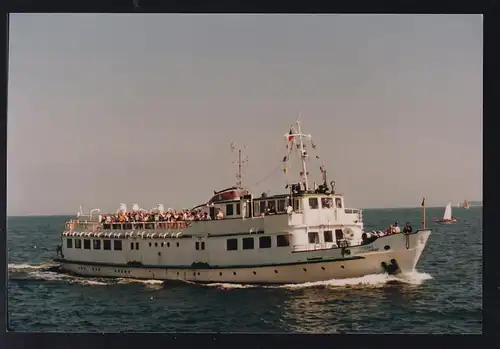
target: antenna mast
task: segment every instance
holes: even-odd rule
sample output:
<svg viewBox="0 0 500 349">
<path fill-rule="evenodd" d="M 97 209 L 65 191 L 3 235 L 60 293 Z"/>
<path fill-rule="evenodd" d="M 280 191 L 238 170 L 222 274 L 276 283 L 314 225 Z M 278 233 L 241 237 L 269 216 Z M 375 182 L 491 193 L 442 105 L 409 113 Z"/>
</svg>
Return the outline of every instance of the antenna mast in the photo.
<svg viewBox="0 0 500 349">
<path fill-rule="evenodd" d="M 290 133 L 285 135 L 285 139 L 291 140 L 291 146 L 293 146 L 293 139 L 298 136 L 299 140 L 298 144 L 298 150 L 300 154 L 302 166 L 302 170 L 300 174 L 305 188 L 305 192 L 309 190 L 308 176 L 306 160 L 308 156 L 307 152 L 305 150 L 304 141 L 303 139 L 304 137 L 310 140 L 313 137 L 309 134 L 305 134 L 301 132 L 300 113 L 296 122 L 297 131 L 293 133 L 293 128 L 291 128 Z"/>
<path fill-rule="evenodd" d="M 248 156 L 243 159 L 242 158 L 242 149 L 238 147 L 238 171 L 236 175 L 236 185 L 238 188 L 242 188 L 242 175 L 243 177 L 242 170 L 242 165 L 248 162 Z M 231 150 L 233 151 L 237 150 L 233 142 L 231 145 Z"/>
</svg>

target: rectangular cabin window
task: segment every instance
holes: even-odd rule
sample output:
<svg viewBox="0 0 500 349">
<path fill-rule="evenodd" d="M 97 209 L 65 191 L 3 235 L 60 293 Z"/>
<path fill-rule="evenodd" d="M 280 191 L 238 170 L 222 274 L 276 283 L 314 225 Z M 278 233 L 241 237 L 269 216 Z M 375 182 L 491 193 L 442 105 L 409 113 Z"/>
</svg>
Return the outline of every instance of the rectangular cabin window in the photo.
<svg viewBox="0 0 500 349">
<path fill-rule="evenodd" d="M 100 250 L 101 248 L 101 240 L 97 239 L 94 239 L 93 242 L 93 249 L 96 250 Z"/>
<path fill-rule="evenodd" d="M 138 250 L 139 250 L 139 242 L 136 242 L 135 245 L 135 249 Z"/>
<path fill-rule="evenodd" d="M 205 250 L 205 243 L 203 240 L 201 243 L 201 250 Z"/>
<path fill-rule="evenodd" d="M 72 239 L 67 239 L 66 242 L 67 242 L 67 246 L 65 247 L 69 248 L 72 248 L 73 244 L 72 243 Z"/>
<path fill-rule="evenodd" d="M 259 248 L 271 248 L 271 237 L 269 236 L 261 236 L 263 237 L 259 237 Z"/>
<path fill-rule="evenodd" d="M 274 200 L 269 200 L 268 203 L 268 209 L 269 213 L 274 214 L 276 214 L 277 210 L 276 212 L 276 201 Z"/>
<path fill-rule="evenodd" d="M 309 204 L 309 208 L 312 209 L 318 209 L 318 198 L 314 197 L 312 197 L 308 199 Z"/>
<path fill-rule="evenodd" d="M 229 251 L 233 251 L 238 249 L 238 239 L 227 239 L 227 250 Z"/>
<path fill-rule="evenodd" d="M 82 248 L 81 243 L 81 239 L 75 239 L 75 248 L 80 249 Z"/>
<path fill-rule="evenodd" d="M 111 240 L 103 240 L 103 250 L 111 250 Z"/>
<path fill-rule="evenodd" d="M 227 204 L 226 207 L 226 216 L 233 216 L 234 214 L 234 209 L 233 204 Z"/>
<path fill-rule="evenodd" d="M 267 203 L 266 201 L 260 201 L 260 211 L 261 215 L 262 213 L 266 213 Z"/>
<path fill-rule="evenodd" d="M 211 206 L 209 209 L 209 215 L 211 219 L 215 219 L 216 218 L 215 207 Z"/>
<path fill-rule="evenodd" d="M 199 243 L 197 240 L 195 243 L 195 249 L 198 250 L 199 250 Z"/>
<path fill-rule="evenodd" d="M 236 206 L 236 215 L 241 215 L 241 210 L 240 203 L 237 203 Z"/>
<path fill-rule="evenodd" d="M 324 242 L 333 242 L 333 232 L 331 231 L 324 231 Z"/>
<path fill-rule="evenodd" d="M 336 208 L 342 208 L 342 203 L 341 198 L 335 198 L 335 204 Z"/>
<path fill-rule="evenodd" d="M 242 241 L 242 246 L 243 250 L 254 249 L 254 238 L 252 237 L 248 237 L 250 238 L 243 238 Z"/>
<path fill-rule="evenodd" d="M 342 229 L 336 229 L 335 232 L 335 236 L 337 241 L 342 239 L 344 238 Z"/>
<path fill-rule="evenodd" d="M 290 245 L 289 236 L 290 235 L 277 235 L 276 239 L 277 243 L 277 247 L 285 247 Z"/>
<path fill-rule="evenodd" d="M 130 245 L 130 250 L 134 250 L 134 242 L 131 242 Z"/>
<path fill-rule="evenodd" d="M 295 199 L 294 201 L 293 199 L 293 209 L 295 212 L 299 211 L 300 207 L 300 203 L 299 199 Z"/>
<path fill-rule="evenodd" d="M 114 250 L 122 250 L 122 241 L 120 240 L 114 240 Z"/>
<path fill-rule="evenodd" d="M 277 212 L 282 213 L 280 212 L 285 212 L 286 210 L 286 200 L 284 199 L 280 200 L 278 200 Z"/>
<path fill-rule="evenodd" d="M 322 197 L 321 200 L 321 205 L 323 209 L 328 209 L 333 208 L 333 199 L 330 197 Z"/>
<path fill-rule="evenodd" d="M 254 213 L 253 211 L 254 215 L 252 216 L 257 217 L 258 217 L 260 212 L 259 209 L 260 205 L 259 207 L 259 202 L 254 202 Z"/>
<path fill-rule="evenodd" d="M 83 245 L 84 249 L 86 249 L 90 250 L 91 248 L 91 243 L 90 239 L 84 239 L 83 241 Z"/>
<path fill-rule="evenodd" d="M 318 244 L 319 242 L 319 236 L 318 232 L 309 232 L 308 235 L 308 239 L 309 243 L 314 244 Z"/>
</svg>

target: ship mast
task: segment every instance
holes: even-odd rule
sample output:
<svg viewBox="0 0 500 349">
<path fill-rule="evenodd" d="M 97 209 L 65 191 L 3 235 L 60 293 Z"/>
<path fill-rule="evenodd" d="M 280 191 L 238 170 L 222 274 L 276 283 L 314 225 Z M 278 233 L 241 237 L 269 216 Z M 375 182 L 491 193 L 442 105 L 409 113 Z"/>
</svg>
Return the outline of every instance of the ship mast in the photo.
<svg viewBox="0 0 500 349">
<path fill-rule="evenodd" d="M 308 176 L 307 167 L 306 161 L 308 156 L 306 149 L 305 151 L 304 139 L 302 138 L 310 139 L 313 137 L 309 134 L 302 133 L 301 128 L 301 124 L 299 119 L 297 119 L 296 124 L 297 131 L 293 131 L 293 128 L 290 129 L 290 133 L 285 135 L 285 139 L 288 139 L 291 144 L 289 145 L 293 147 L 294 140 L 297 136 L 299 141 L 298 144 L 298 150 L 300 154 L 302 166 L 302 170 L 300 174 L 305 191 L 309 190 Z"/>
<path fill-rule="evenodd" d="M 238 147 L 238 162 L 237 160 L 238 166 L 238 171 L 236 175 L 236 185 L 238 188 L 242 188 L 242 174 L 243 176 L 242 169 L 242 165 L 248 162 L 248 156 L 244 159 L 242 159 L 242 149 Z M 233 142 L 231 145 L 231 150 L 234 152 L 236 148 Z M 233 164 L 235 163 L 233 160 Z"/>
</svg>

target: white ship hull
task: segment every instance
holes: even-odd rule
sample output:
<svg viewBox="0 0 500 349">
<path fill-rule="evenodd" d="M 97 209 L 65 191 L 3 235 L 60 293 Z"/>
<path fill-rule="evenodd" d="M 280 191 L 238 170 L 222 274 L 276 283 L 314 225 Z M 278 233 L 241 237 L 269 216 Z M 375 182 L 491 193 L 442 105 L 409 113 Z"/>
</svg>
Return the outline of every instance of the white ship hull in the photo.
<svg viewBox="0 0 500 349">
<path fill-rule="evenodd" d="M 198 268 L 191 267 L 154 265 L 134 266 L 123 264 L 112 264 L 72 261 L 57 259 L 62 270 L 83 276 L 167 280 L 177 280 L 210 283 L 252 283 L 267 284 L 278 283 L 282 284 L 312 282 L 334 279 L 351 278 L 373 274 L 386 273 L 382 263 L 390 264 L 394 259 L 399 267 L 396 273 L 405 273 L 413 271 L 425 247 L 431 230 L 422 230 L 408 235 L 396 234 L 379 238 L 369 245 L 348 247 L 350 254 L 342 257 L 340 248 L 335 248 L 324 250 L 301 252 L 297 262 L 293 262 L 270 265 L 233 266 L 223 267 L 213 266 Z"/>
</svg>

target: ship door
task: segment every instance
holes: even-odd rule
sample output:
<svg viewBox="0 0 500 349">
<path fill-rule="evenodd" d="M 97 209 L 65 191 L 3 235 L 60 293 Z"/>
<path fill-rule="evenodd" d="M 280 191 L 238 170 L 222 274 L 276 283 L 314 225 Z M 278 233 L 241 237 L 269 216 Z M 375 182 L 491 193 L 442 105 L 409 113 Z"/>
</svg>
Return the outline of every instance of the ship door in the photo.
<svg viewBox="0 0 500 349">
<path fill-rule="evenodd" d="M 339 241 L 343 240 L 344 238 L 343 230 L 341 229 L 336 229 L 335 232 L 335 236 L 337 245 L 339 245 Z"/>
<path fill-rule="evenodd" d="M 194 255 L 193 262 L 196 263 L 208 263 L 208 255 L 206 243 L 206 238 L 204 237 L 198 237 L 194 239 Z"/>
</svg>

